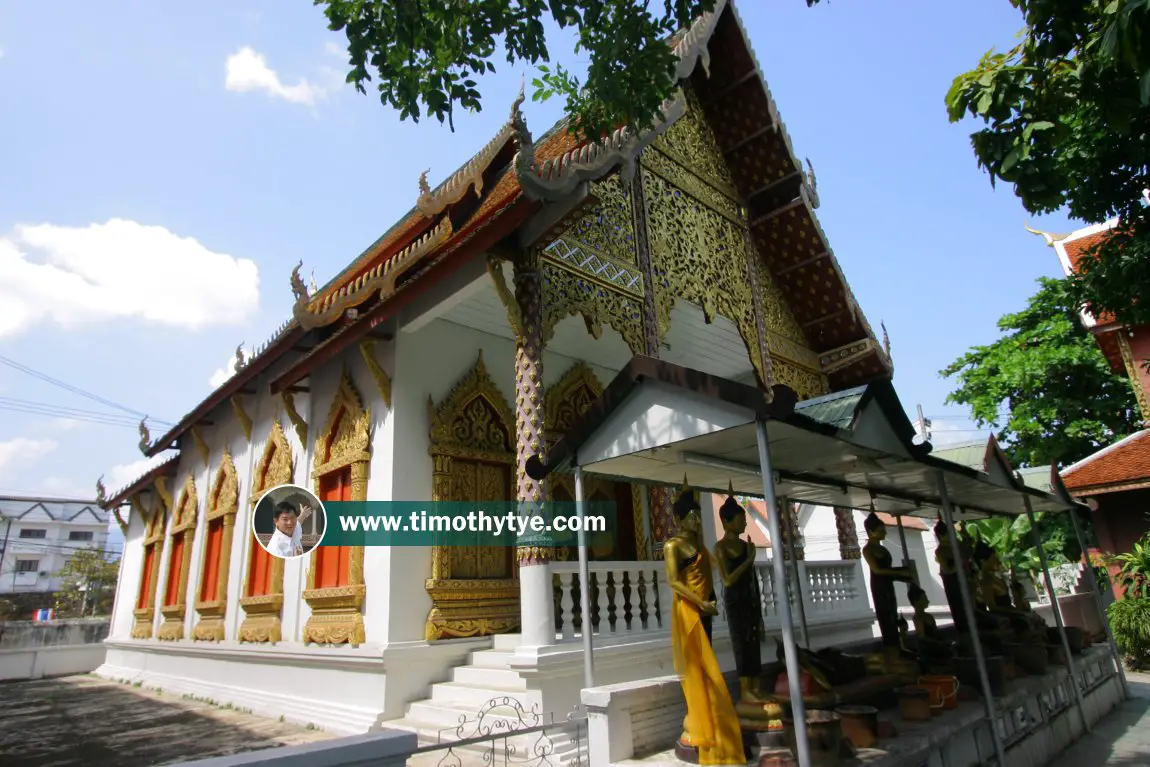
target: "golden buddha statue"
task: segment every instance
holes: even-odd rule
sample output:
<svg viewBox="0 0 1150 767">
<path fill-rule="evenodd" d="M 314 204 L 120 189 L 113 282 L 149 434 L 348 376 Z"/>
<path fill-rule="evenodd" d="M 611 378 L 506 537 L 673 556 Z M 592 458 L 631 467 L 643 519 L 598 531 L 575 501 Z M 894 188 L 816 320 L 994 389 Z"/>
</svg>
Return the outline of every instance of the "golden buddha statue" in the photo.
<svg viewBox="0 0 1150 767">
<path fill-rule="evenodd" d="M 748 761 L 738 717 L 710 641 L 711 618 L 718 613 L 713 589 L 711 557 L 703 544 L 701 508 L 685 479 L 683 489 L 672 508 L 678 526 L 675 535 L 664 543 L 665 572 L 672 595 L 672 647 L 675 668 L 680 677 L 687 708 L 677 751 L 680 755 L 697 751 L 699 765 L 746 765 Z"/>
</svg>

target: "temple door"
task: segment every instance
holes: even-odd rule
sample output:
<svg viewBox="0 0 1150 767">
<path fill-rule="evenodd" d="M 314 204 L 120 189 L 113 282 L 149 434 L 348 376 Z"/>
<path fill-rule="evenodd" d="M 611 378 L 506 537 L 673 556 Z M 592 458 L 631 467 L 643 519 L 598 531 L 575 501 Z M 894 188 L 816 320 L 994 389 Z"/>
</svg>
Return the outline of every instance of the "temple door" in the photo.
<svg viewBox="0 0 1150 767">
<path fill-rule="evenodd" d="M 433 461 L 433 500 L 462 502 L 511 501 L 515 499 L 514 473 L 515 461 L 515 420 L 511 409 L 487 373 L 481 354 L 474 368 L 437 407 L 429 400 L 431 454 Z M 432 576 L 425 584 L 433 605 L 425 625 L 426 640 L 482 636 L 516 631 L 520 624 L 518 575 L 514 547 L 484 547 L 476 546 L 434 546 L 432 553 Z"/>
</svg>

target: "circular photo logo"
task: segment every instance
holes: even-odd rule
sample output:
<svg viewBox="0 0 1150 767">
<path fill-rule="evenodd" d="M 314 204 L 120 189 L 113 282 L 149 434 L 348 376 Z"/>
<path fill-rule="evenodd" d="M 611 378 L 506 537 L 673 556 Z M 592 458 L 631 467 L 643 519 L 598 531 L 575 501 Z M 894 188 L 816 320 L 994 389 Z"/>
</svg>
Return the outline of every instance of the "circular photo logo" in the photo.
<svg viewBox="0 0 1150 767">
<path fill-rule="evenodd" d="M 286 559 L 302 556 L 321 544 L 326 528 L 326 511 L 321 501 L 311 492 L 304 488 L 293 485 L 281 485 L 267 491 L 259 500 L 252 516 L 252 533 L 263 548 L 273 556 Z"/>
</svg>

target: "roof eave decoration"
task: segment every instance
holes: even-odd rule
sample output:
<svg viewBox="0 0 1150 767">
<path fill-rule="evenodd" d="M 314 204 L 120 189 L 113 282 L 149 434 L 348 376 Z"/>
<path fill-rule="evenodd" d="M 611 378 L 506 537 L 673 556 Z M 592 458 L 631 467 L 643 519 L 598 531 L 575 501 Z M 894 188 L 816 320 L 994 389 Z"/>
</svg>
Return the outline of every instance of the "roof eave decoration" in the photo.
<svg viewBox="0 0 1150 767">
<path fill-rule="evenodd" d="M 661 114 L 650 129 L 637 134 L 625 127 L 618 129 L 600 141 L 584 144 L 540 165 L 536 163 L 534 142 L 517 105 L 513 115 L 518 152 L 513 162 L 520 186 L 527 198 L 538 201 L 555 201 L 573 193 L 581 183 L 600 179 L 618 167 L 625 184 L 634 178 L 636 161 L 641 151 L 686 113 L 686 99 L 681 89 L 661 104 Z M 707 45 L 729 0 L 718 0 L 713 10 L 700 16 L 675 44 L 673 50 L 678 59 L 675 70 L 676 82 L 688 78 L 700 62 L 709 76 L 710 56 Z"/>
<path fill-rule="evenodd" d="M 173 475 L 180 456 L 178 453 L 170 458 L 150 468 L 134 480 L 115 492 L 111 497 L 107 497 L 101 477 L 97 482 L 97 502 L 103 509 L 114 509 L 129 501 L 131 496 L 149 489 L 148 485 L 158 479 Z M 157 490 L 161 495 L 165 495 L 165 489 L 161 486 L 157 486 Z M 171 500 L 166 498 L 167 503 Z"/>
<path fill-rule="evenodd" d="M 513 104 L 509 118 L 494 138 L 460 169 L 445 181 L 433 192 L 427 181 L 428 169 L 421 174 L 419 181 L 420 194 L 417 200 L 416 207 L 423 216 L 430 220 L 463 199 L 470 189 L 474 188 L 476 196 L 481 196 L 484 188 L 484 176 L 491 164 L 504 148 L 516 135 L 516 117 L 525 98 L 524 86 L 522 84 L 519 93 Z"/>
<path fill-rule="evenodd" d="M 444 217 L 438 224 L 408 246 L 361 275 L 335 292 L 315 301 L 310 301 L 306 293 L 301 296 L 297 293 L 297 300 L 293 307 L 293 317 L 303 329 L 308 330 L 331 324 L 343 316 L 346 312 L 359 306 L 377 294 L 382 300 L 394 292 L 397 279 L 413 266 L 449 240 L 454 232 L 450 217 Z M 298 273 L 298 265 L 293 273 L 293 285 Z"/>
<path fill-rule="evenodd" d="M 264 343 L 256 347 L 240 368 L 234 372 L 233 376 L 218 387 L 193 410 L 171 429 L 158 439 L 151 441 L 145 418 L 139 425 L 141 439 L 139 445 L 142 453 L 147 457 L 153 457 L 163 450 L 173 445 L 176 439 L 193 426 L 198 419 L 204 417 L 203 413 L 193 419 L 197 412 L 213 409 L 217 406 L 228 396 L 241 387 L 243 383 L 259 374 L 270 361 L 266 356 L 286 335 L 300 327 L 295 321 L 288 319 Z M 298 277 L 298 268 L 292 275 Z"/>
</svg>

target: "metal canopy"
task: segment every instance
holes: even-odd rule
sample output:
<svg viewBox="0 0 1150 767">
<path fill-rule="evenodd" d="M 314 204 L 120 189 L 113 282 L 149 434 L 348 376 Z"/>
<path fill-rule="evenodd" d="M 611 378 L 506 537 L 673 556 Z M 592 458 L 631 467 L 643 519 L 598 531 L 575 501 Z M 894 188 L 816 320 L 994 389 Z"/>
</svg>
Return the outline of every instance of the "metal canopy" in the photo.
<svg viewBox="0 0 1150 767">
<path fill-rule="evenodd" d="M 528 471 L 541 478 L 551 471 L 581 466 L 584 471 L 617 479 L 677 486 L 686 478 L 695 490 L 726 494 L 729 486 L 738 494 L 762 498 L 763 487 L 756 436 L 756 418 L 765 418 L 778 496 L 815 505 L 882 511 L 897 516 L 935 517 L 942 504 L 936 474 L 942 470 L 957 520 L 999 515 L 1012 516 L 1026 514 L 1021 495 L 1029 496 L 1034 512 L 1065 512 L 1077 504 L 1067 495 L 1058 497 L 1018 480 L 996 444 L 987 447 L 987 472 L 931 456 L 929 444 L 915 444 L 913 429 L 889 381 L 876 381 L 866 386 L 798 403 L 787 387 L 776 387 L 775 401 L 769 404 L 760 389 L 645 357 L 636 357 L 614 380 L 576 426 L 544 456 L 530 460 Z"/>
</svg>

